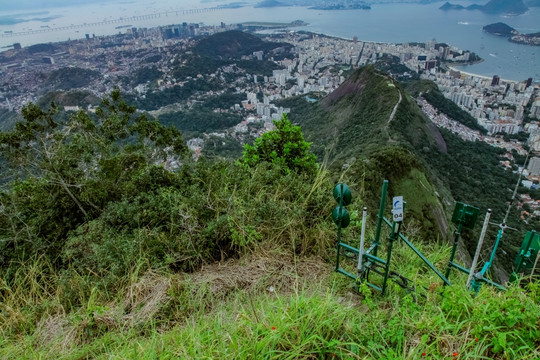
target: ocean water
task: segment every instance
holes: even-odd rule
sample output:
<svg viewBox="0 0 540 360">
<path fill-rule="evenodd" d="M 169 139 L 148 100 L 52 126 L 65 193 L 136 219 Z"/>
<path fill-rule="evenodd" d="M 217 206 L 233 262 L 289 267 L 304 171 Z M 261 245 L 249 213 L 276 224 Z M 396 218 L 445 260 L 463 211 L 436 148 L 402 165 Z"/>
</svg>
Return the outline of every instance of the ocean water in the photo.
<svg viewBox="0 0 540 360">
<path fill-rule="evenodd" d="M 228 24 L 250 21 L 286 22 L 302 20 L 310 24 L 298 29 L 346 38 L 357 36 L 360 40 L 379 42 L 425 42 L 433 39 L 475 52 L 484 59 L 482 63 L 466 66 L 462 70 L 486 76 L 498 75 L 505 79 L 524 80 L 530 77 L 540 81 L 540 47 L 536 47 L 511 43 L 505 39 L 482 32 L 482 26 L 501 21 L 524 33 L 540 31 L 540 8 L 533 8 L 524 15 L 508 17 L 484 14 L 478 11 L 455 11 L 445 12 L 438 9 L 442 3 L 425 5 L 415 4 L 376 4 L 369 10 L 327 11 L 315 10 L 299 7 L 255 8 L 250 6 L 237 9 L 225 9 L 209 12 L 183 14 L 182 10 L 207 8 L 220 3 L 194 0 L 179 1 L 169 0 L 150 2 L 134 0 L 112 4 L 99 4 L 38 10 L 28 13 L 12 13 L 0 12 L 0 48 L 19 42 L 24 46 L 38 43 L 60 41 L 85 37 L 86 33 L 98 35 L 114 34 L 124 30 L 115 27 L 129 24 L 135 27 L 150 27 L 188 22 L 217 25 L 223 22 Z M 54 31 L 28 35 L 8 36 L 6 32 L 14 33 L 81 24 L 89 24 L 80 28 Z M 89 25 L 99 22 L 156 13 L 162 13 L 160 17 L 102 25 Z M 1 24 L 5 17 L 30 20 L 14 24 Z"/>
</svg>

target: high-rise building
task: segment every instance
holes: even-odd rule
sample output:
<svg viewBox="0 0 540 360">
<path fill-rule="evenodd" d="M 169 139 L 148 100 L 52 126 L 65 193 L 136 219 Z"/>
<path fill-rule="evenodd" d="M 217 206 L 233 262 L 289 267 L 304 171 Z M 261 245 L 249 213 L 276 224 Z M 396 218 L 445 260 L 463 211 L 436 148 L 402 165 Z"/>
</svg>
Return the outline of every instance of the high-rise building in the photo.
<svg viewBox="0 0 540 360">
<path fill-rule="evenodd" d="M 498 86 L 500 81 L 500 77 L 498 75 L 494 75 L 492 79 L 491 86 Z"/>
<path fill-rule="evenodd" d="M 528 78 L 526 82 L 526 88 L 527 88 L 532 85 L 532 78 Z"/>
<path fill-rule="evenodd" d="M 528 169 L 530 174 L 534 176 L 536 175 L 540 175 L 540 158 L 536 157 L 532 157 L 528 165 Z"/>
</svg>

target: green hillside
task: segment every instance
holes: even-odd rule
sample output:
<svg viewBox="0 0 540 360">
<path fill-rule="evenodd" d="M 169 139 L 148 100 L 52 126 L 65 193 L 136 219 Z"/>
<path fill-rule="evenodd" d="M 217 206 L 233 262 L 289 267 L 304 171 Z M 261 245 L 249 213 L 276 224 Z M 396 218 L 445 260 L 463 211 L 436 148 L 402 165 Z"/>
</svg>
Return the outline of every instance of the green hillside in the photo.
<svg viewBox="0 0 540 360">
<path fill-rule="evenodd" d="M 42 107 L 46 107 L 52 102 L 60 106 L 74 106 L 76 105 L 82 108 L 85 108 L 90 105 L 95 106 L 100 104 L 101 99 L 89 91 L 85 90 L 71 90 L 69 91 L 55 91 L 47 93 L 38 100 L 37 105 Z"/>
<path fill-rule="evenodd" d="M 379 72 L 369 65 L 352 74 L 340 87 L 320 101 L 311 105 L 301 105 L 300 111 L 292 111 L 291 120 L 301 125 L 309 139 L 317 139 L 313 146 L 315 152 L 321 156 L 327 147 L 332 147 L 334 160 L 345 160 L 353 156 L 368 155 L 388 146 L 404 147 L 411 150 L 425 147 L 444 148 L 444 144 L 439 142 L 441 137 L 437 129 L 430 126 L 414 102 L 397 82 Z M 279 103 L 291 106 L 296 109 L 298 104 L 306 103 L 302 97 Z M 392 121 L 390 118 L 394 111 Z"/>
<path fill-rule="evenodd" d="M 390 180 L 390 196 L 403 195 L 408 203 L 409 216 L 419 223 L 422 235 L 426 240 L 438 237 L 444 237 L 448 229 L 446 214 L 449 210 L 443 207 L 443 203 L 453 203 L 448 191 L 443 188 L 435 191 L 433 180 L 426 176 L 424 166 L 417 154 L 424 151 L 445 151 L 446 145 L 439 131 L 422 114 L 415 102 L 399 84 L 369 65 L 352 74 L 340 87 L 320 101 L 308 106 L 303 98 L 293 99 L 283 103 L 292 108 L 291 120 L 301 125 L 308 140 L 313 142 L 313 151 L 321 157 L 328 152 L 331 165 L 337 170 L 344 164 L 352 165 L 348 172 L 354 175 L 354 181 L 365 184 L 365 194 L 374 209 L 377 205 L 378 188 L 383 179 Z M 446 200 L 442 202 L 439 196 L 443 196 Z"/>
</svg>

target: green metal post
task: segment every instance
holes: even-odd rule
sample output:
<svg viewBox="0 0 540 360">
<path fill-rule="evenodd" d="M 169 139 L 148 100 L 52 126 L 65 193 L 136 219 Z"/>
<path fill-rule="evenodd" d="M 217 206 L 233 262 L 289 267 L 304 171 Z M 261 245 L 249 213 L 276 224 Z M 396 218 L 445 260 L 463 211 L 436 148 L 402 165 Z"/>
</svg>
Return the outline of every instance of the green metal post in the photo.
<svg viewBox="0 0 540 360">
<path fill-rule="evenodd" d="M 384 295 L 387 287 L 387 283 L 389 272 L 391 260 L 391 256 L 394 240 L 395 242 L 398 238 L 399 234 L 401 225 L 400 221 L 397 225 L 397 231 L 395 231 L 395 225 L 396 223 L 393 223 L 391 233 L 389 237 L 389 241 L 387 253 L 387 257 L 383 282 L 382 291 L 382 295 Z"/>
<path fill-rule="evenodd" d="M 336 265 L 335 271 L 338 271 L 340 267 L 340 252 L 341 236 L 342 224 L 342 220 L 340 220 L 338 226 L 337 240 L 336 249 L 337 250 Z M 339 213 L 341 217 L 343 205 L 343 196 L 341 196 L 339 202 Z M 343 184 L 340 185 L 341 189 L 341 194 L 343 194 Z"/>
<path fill-rule="evenodd" d="M 528 251 L 530 248 L 532 242 L 536 234 L 536 231 L 534 230 L 531 231 L 531 235 L 529 238 L 527 242 L 527 246 L 526 246 L 524 251 Z M 522 256 L 526 254 L 521 254 L 520 259 L 516 268 L 514 272 L 517 274 L 518 274 L 520 270 L 524 260 L 524 256 Z"/>
<path fill-rule="evenodd" d="M 382 225 L 384 217 L 384 211 L 386 203 L 386 199 L 388 187 L 388 180 L 384 180 L 383 182 L 381 195 L 380 202 L 379 211 L 377 217 L 376 231 L 374 241 L 371 247 L 366 253 L 370 253 L 372 249 L 373 251 L 372 255 L 377 256 L 378 250 L 380 243 L 380 237 Z M 370 269 L 368 268 L 365 274 L 365 280 L 369 282 Z"/>
<path fill-rule="evenodd" d="M 495 240 L 495 245 L 491 252 L 491 256 L 489 259 L 484 265 L 480 271 L 477 275 L 478 278 L 474 277 L 471 282 L 471 289 L 475 292 L 479 292 L 482 285 L 481 281 L 484 279 L 484 275 L 488 272 L 491 267 L 491 264 L 493 264 L 493 260 L 495 257 L 495 252 L 496 252 L 504 232 L 501 228 L 497 234 L 497 240 Z"/>
<path fill-rule="evenodd" d="M 497 249 L 499 245 L 501 239 L 503 235 L 503 229 L 500 229 L 498 233 L 494 247 L 492 251 L 492 253 L 488 262 L 486 262 L 480 273 L 483 277 L 487 271 L 491 268 L 495 255 Z"/>
<path fill-rule="evenodd" d="M 455 232 L 454 242 L 453 245 L 449 262 L 448 261 L 447 269 L 445 274 L 445 278 L 448 279 L 451 271 L 452 265 L 452 263 L 454 259 L 457 247 L 461 233 L 463 224 L 460 222 Z M 446 285 L 446 282 L 443 284 Z"/>
<path fill-rule="evenodd" d="M 485 217 L 483 226 L 474 256 L 466 285 L 467 288 L 470 288 L 471 283 L 475 274 L 477 262 L 478 260 L 483 243 L 487 230 L 488 225 L 492 210 L 488 209 Z"/>
</svg>

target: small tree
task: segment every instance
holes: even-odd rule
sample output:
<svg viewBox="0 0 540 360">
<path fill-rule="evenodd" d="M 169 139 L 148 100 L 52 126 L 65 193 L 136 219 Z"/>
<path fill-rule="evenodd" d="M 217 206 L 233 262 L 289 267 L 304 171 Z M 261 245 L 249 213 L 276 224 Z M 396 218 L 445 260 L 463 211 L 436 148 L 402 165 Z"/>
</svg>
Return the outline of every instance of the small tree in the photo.
<svg viewBox="0 0 540 360">
<path fill-rule="evenodd" d="M 243 162 L 249 166 L 252 167 L 262 162 L 269 162 L 277 165 L 286 173 L 293 171 L 300 173 L 313 174 L 317 171 L 316 156 L 310 150 L 311 143 L 305 141 L 300 127 L 292 124 L 284 113 L 282 118 L 274 122 L 276 129 L 266 133 L 255 140 L 253 146 L 246 144 L 244 147 L 243 158 Z"/>
</svg>

